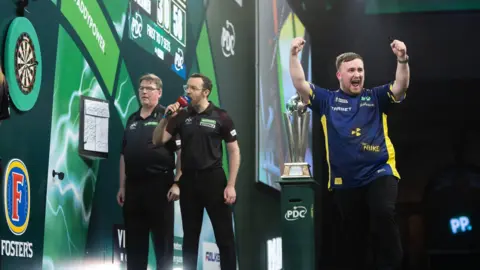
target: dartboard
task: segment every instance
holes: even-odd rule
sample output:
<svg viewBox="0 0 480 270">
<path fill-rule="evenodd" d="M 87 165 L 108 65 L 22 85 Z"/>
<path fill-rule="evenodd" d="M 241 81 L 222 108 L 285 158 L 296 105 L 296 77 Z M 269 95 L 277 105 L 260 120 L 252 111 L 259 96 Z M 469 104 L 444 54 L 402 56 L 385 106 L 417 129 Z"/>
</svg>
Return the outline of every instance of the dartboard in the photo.
<svg viewBox="0 0 480 270">
<path fill-rule="evenodd" d="M 9 85 L 11 99 L 16 108 L 22 111 L 28 111 L 34 106 L 38 98 L 40 92 L 42 80 L 42 56 L 39 39 L 32 23 L 26 17 L 18 17 L 12 21 L 9 27 L 7 35 L 4 54 L 5 68 L 5 76 Z"/>
<path fill-rule="evenodd" d="M 16 44 L 15 55 L 15 69 L 16 79 L 21 91 L 25 94 L 29 94 L 32 90 L 36 79 L 36 70 L 37 64 L 34 45 L 31 39 L 27 33 L 22 33 L 18 39 Z"/>
</svg>

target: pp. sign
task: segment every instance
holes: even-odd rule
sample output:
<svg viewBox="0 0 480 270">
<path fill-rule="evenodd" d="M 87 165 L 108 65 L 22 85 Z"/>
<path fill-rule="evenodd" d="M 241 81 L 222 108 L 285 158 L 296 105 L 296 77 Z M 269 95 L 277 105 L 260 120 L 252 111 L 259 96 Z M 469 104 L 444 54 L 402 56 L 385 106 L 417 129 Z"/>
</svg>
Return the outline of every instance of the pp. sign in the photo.
<svg viewBox="0 0 480 270">
<path fill-rule="evenodd" d="M 472 230 L 472 226 L 471 226 L 469 217 L 465 216 L 461 216 L 457 218 L 451 218 L 450 221 L 450 227 L 453 235 L 454 234 L 470 231 Z"/>
</svg>

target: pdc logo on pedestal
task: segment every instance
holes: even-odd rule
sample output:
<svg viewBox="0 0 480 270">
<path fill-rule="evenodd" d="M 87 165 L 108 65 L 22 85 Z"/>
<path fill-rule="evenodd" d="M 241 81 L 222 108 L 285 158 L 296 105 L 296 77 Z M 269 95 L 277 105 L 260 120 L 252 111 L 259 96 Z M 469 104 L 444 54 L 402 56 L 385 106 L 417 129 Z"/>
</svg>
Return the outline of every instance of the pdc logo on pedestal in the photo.
<svg viewBox="0 0 480 270">
<path fill-rule="evenodd" d="M 6 221 L 11 232 L 17 236 L 24 234 L 28 227 L 30 214 L 30 205 L 31 201 L 30 196 L 30 181 L 28 171 L 25 164 L 20 159 L 12 159 L 8 164 L 5 171 L 4 182 L 4 205 Z M 32 243 L 26 242 L 13 241 L 2 239 L 1 242 L 1 255 L 5 256 L 23 257 L 32 258 L 33 254 Z"/>
<path fill-rule="evenodd" d="M 294 221 L 296 220 L 305 218 L 308 211 L 306 207 L 302 206 L 293 206 L 293 208 L 289 210 L 286 211 L 285 215 L 285 219 L 288 221 Z"/>
</svg>

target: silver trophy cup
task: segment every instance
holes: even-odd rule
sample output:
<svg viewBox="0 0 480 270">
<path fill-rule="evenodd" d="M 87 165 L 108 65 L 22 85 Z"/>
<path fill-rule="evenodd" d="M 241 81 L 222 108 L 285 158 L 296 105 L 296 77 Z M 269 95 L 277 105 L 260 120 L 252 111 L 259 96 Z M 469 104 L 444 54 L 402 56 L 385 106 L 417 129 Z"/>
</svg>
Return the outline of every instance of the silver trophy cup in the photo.
<svg viewBox="0 0 480 270">
<path fill-rule="evenodd" d="M 286 111 L 283 116 L 287 132 L 287 136 L 289 149 L 289 154 L 287 158 L 287 162 L 284 164 L 284 168 L 282 178 L 310 178 L 311 176 L 309 164 L 305 162 L 305 156 L 308 143 L 308 132 L 311 113 L 303 102 L 298 94 L 289 99 L 286 105 Z"/>
</svg>

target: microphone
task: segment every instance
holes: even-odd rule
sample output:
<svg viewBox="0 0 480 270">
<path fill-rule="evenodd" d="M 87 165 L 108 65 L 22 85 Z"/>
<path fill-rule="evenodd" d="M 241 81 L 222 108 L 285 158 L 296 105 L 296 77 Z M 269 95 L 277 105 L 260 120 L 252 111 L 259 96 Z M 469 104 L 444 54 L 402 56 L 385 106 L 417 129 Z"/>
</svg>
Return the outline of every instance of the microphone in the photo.
<svg viewBox="0 0 480 270">
<path fill-rule="evenodd" d="M 186 107 L 190 104 L 191 100 L 191 98 L 187 96 L 181 96 L 177 99 L 176 103 L 177 101 L 180 105 L 180 109 Z M 174 113 L 170 110 L 166 112 L 163 117 L 165 118 L 170 115 Z"/>
</svg>

